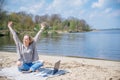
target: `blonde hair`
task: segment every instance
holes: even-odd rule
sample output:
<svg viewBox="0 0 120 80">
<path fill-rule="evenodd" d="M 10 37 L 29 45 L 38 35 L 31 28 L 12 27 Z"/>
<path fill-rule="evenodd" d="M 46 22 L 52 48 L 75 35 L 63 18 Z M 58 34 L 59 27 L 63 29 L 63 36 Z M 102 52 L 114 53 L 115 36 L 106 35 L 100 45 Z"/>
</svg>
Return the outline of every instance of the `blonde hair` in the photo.
<svg viewBox="0 0 120 80">
<path fill-rule="evenodd" d="M 33 39 L 30 35 L 29 38 L 30 41 L 29 46 L 33 41 Z"/>
</svg>

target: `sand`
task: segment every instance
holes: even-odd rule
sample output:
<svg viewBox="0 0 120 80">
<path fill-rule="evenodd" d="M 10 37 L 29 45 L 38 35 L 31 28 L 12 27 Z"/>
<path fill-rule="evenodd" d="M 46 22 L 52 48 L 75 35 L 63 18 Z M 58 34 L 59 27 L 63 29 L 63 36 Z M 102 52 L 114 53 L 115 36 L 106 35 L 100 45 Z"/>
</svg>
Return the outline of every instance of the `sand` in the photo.
<svg viewBox="0 0 120 80">
<path fill-rule="evenodd" d="M 49 80 L 120 80 L 120 61 L 114 61 L 102 60 L 94 59 L 78 58 L 70 57 L 56 56 L 40 55 L 39 54 L 40 59 L 44 60 L 44 67 L 53 67 L 54 63 L 58 60 L 62 60 L 61 61 L 60 69 L 68 70 L 70 72 L 64 75 L 59 76 L 51 78 L 46 79 Z M 15 63 L 17 59 L 17 55 L 16 53 L 8 52 L 0 52 L 0 69 L 2 69 L 6 67 L 9 67 L 15 65 Z M 10 80 L 6 77 L 8 76 L 1 76 L 0 74 L 0 80 Z"/>
</svg>

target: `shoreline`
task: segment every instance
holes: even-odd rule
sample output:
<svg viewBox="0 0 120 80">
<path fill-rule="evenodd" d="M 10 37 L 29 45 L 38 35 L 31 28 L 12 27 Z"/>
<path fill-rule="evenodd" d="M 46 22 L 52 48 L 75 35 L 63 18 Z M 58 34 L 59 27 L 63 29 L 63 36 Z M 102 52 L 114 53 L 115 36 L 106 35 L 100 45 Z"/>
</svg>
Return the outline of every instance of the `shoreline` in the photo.
<svg viewBox="0 0 120 80">
<path fill-rule="evenodd" d="M 87 59 L 100 60 L 101 60 L 105 61 L 103 60 L 108 61 L 120 62 L 120 60 L 111 60 L 107 59 L 95 58 L 84 57 L 76 56 L 66 56 L 64 57 L 68 57 L 79 58 Z"/>
<path fill-rule="evenodd" d="M 55 55 L 51 54 L 53 55 L 41 53 L 37 55 L 49 56 L 53 56 L 64 57 L 77 58 L 89 59 L 98 60 L 102 60 L 109 61 L 120 62 L 120 60 L 116 60 L 108 59 L 96 58 L 87 57 L 77 56 L 69 56 L 59 55 Z M 13 51 L 0 51 L 1 52 L 16 53 L 15 51 L 11 52 Z"/>
<path fill-rule="evenodd" d="M 50 78 L 47 80 L 80 80 L 78 79 L 85 80 L 119 80 L 120 78 L 120 63 L 119 61 L 115 61 L 101 60 L 96 59 L 80 58 L 70 57 L 62 56 L 40 55 L 39 56 L 40 59 L 44 60 L 44 67 L 53 67 L 55 62 L 58 60 L 62 60 L 61 61 L 60 69 L 62 69 L 70 71 L 71 72 L 64 75 L 56 77 Z M 13 52 L 14 53 L 8 52 L 1 52 L 0 50 L 0 66 L 1 70 L 3 68 L 9 67 L 15 65 L 15 63 L 17 59 L 17 54 Z M 1 79 L 0 77 L 0 80 L 6 80 L 6 79 Z M 10 80 L 8 78 L 7 80 Z M 1 74 L 0 76 L 1 78 Z"/>
</svg>

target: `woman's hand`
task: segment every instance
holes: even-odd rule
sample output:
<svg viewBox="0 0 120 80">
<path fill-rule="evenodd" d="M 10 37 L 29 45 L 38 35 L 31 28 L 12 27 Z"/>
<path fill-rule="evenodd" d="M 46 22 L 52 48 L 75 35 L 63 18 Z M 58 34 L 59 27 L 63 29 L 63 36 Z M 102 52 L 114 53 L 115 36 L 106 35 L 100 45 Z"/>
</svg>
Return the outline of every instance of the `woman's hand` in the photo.
<svg viewBox="0 0 120 80">
<path fill-rule="evenodd" d="M 47 23 L 46 22 L 42 22 L 41 25 L 41 29 L 45 29 L 43 28 L 47 27 Z"/>
<path fill-rule="evenodd" d="M 16 64 L 17 66 L 21 66 L 22 64 L 22 62 L 21 61 L 17 61 Z"/>
<path fill-rule="evenodd" d="M 11 20 L 9 23 L 8 21 L 8 27 L 12 27 L 13 23 Z"/>
</svg>

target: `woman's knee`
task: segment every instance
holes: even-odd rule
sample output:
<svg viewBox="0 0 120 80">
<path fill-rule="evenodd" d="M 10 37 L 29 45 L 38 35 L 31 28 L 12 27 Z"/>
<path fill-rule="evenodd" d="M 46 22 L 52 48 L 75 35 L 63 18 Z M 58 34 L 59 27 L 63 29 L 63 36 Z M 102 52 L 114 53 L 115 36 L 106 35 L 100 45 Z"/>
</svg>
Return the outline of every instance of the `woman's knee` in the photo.
<svg viewBox="0 0 120 80">
<path fill-rule="evenodd" d="M 43 66 L 44 65 L 44 61 L 42 60 L 38 60 L 40 61 L 36 61 L 34 64 L 34 65 Z"/>
<path fill-rule="evenodd" d="M 44 62 L 42 61 L 43 62 L 39 61 L 34 64 L 34 65 L 39 67 L 43 66 Z"/>
<path fill-rule="evenodd" d="M 45 65 L 44 64 L 44 61 L 42 60 L 41 60 L 37 63 L 41 66 Z"/>
<path fill-rule="evenodd" d="M 42 65 L 43 67 L 44 63 L 43 61 L 41 62 L 42 61 L 38 61 L 36 62 L 31 66 L 30 70 L 33 71 L 38 70 Z"/>
</svg>

